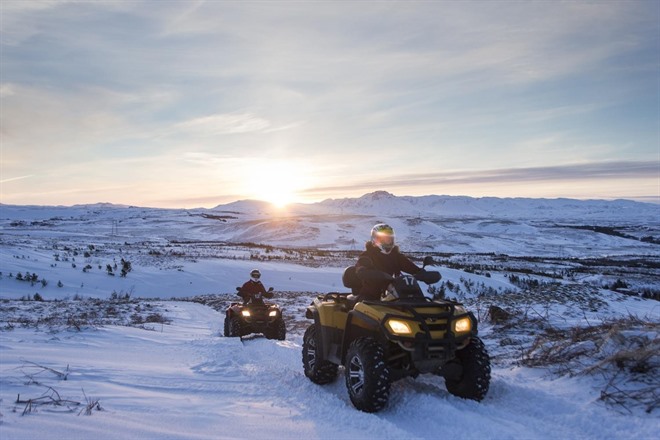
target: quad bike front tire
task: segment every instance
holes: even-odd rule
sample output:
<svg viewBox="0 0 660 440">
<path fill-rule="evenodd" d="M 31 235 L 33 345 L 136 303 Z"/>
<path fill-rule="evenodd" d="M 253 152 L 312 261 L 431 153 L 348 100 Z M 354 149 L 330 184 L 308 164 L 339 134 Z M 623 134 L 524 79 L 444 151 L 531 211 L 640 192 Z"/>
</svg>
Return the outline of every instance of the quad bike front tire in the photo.
<svg viewBox="0 0 660 440">
<path fill-rule="evenodd" d="M 229 331 L 229 319 L 226 315 L 225 317 L 224 322 L 224 329 L 223 334 L 225 337 L 229 337 L 230 336 Z"/>
<path fill-rule="evenodd" d="M 464 348 L 456 352 L 456 357 L 462 368 L 462 374 L 460 378 L 454 380 L 447 378 L 445 380 L 447 390 L 453 395 L 463 398 L 478 401 L 483 400 L 487 393 L 489 388 L 491 373 L 490 359 L 484 344 L 478 337 L 473 337 L 468 345 Z"/>
<path fill-rule="evenodd" d="M 376 412 L 384 408 L 388 402 L 391 383 L 389 369 L 386 364 L 383 347 L 375 340 L 371 338 L 359 338 L 351 343 L 348 349 L 346 357 L 345 374 L 346 384 L 351 401 L 356 408 L 365 412 Z"/>
<path fill-rule="evenodd" d="M 281 318 L 273 323 L 264 333 L 267 339 L 285 340 L 286 336 L 286 327 L 283 319 Z"/>
<path fill-rule="evenodd" d="M 333 382 L 337 378 L 338 365 L 331 363 L 320 358 L 320 336 L 317 324 L 312 324 L 307 329 L 303 337 L 302 360 L 305 375 L 314 383 L 323 385 Z"/>
<path fill-rule="evenodd" d="M 231 337 L 238 337 L 242 336 L 242 325 L 240 320 L 241 319 L 235 316 L 230 318 L 228 326 L 228 336 Z"/>
<path fill-rule="evenodd" d="M 275 336 L 274 338 L 278 340 L 285 340 L 286 338 L 286 326 L 284 321 L 281 317 L 277 322 L 275 329 Z"/>
</svg>

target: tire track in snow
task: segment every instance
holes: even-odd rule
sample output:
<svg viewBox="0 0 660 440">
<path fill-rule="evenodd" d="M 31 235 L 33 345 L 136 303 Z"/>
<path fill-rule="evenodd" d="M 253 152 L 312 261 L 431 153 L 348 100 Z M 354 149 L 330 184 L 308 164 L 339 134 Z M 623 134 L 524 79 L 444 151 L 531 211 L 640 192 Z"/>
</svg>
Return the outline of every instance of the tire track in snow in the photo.
<svg viewBox="0 0 660 440">
<path fill-rule="evenodd" d="M 427 375 L 414 379 L 409 378 L 393 384 L 389 405 L 379 413 L 369 414 L 358 411 L 351 405 L 344 383 L 343 368 L 334 383 L 324 386 L 313 384 L 304 376 L 301 359 L 301 335 L 288 335 L 288 341 L 272 341 L 259 337 L 248 338 L 244 345 L 234 338 L 215 337 L 207 341 L 199 341 L 198 350 L 208 359 L 194 367 L 198 374 L 211 375 L 232 393 L 241 392 L 241 397 L 288 409 L 293 419 L 312 423 L 320 438 L 435 438 L 439 435 L 483 439 L 520 438 L 531 439 L 570 438 L 601 439 L 603 435 L 602 419 L 608 419 L 607 432 L 630 436 L 630 420 L 592 403 L 593 397 L 581 395 L 572 388 L 572 380 L 557 381 L 542 377 L 534 370 L 519 369 L 514 372 L 495 369 L 490 393 L 482 403 L 460 399 L 447 393 L 443 378 Z"/>
</svg>

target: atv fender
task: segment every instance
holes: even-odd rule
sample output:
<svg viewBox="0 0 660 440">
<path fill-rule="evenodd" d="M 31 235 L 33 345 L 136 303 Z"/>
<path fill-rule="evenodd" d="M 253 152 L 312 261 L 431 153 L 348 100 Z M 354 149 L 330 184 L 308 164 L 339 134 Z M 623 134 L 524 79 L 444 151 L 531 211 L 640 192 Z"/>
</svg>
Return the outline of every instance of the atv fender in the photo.
<svg viewBox="0 0 660 440">
<path fill-rule="evenodd" d="M 315 323 L 316 324 L 320 326 L 320 320 L 318 312 L 315 307 L 311 306 L 308 306 L 306 310 L 305 317 L 308 319 L 313 319 Z"/>
<path fill-rule="evenodd" d="M 472 322 L 472 336 L 477 336 L 478 334 L 478 321 L 476 317 L 473 312 L 469 311 L 468 310 L 468 315 Z"/>
<path fill-rule="evenodd" d="M 324 327 L 322 326 L 319 313 L 317 309 L 313 306 L 309 306 L 306 311 L 305 317 L 309 319 L 313 319 L 314 323 L 316 327 L 320 333 L 320 337 L 317 343 L 316 351 L 318 360 L 323 361 L 328 360 L 329 343 L 328 336 L 328 332 L 324 331 Z"/>
<path fill-rule="evenodd" d="M 352 309 L 348 314 L 346 325 L 341 347 L 341 364 L 345 364 L 346 360 L 346 354 L 351 343 L 358 338 L 365 337 L 375 338 L 383 347 L 386 347 L 387 340 L 383 334 L 379 321 L 372 318 L 361 312 Z"/>
</svg>

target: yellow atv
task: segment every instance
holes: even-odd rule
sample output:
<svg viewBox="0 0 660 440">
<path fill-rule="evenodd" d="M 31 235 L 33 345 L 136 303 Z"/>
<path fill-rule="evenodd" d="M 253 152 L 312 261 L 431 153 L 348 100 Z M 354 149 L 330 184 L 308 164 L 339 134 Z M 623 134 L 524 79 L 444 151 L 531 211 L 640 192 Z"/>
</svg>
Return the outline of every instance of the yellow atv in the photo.
<svg viewBox="0 0 660 440">
<path fill-rule="evenodd" d="M 303 335 L 302 360 L 305 374 L 313 383 L 326 384 L 335 381 L 339 366 L 343 366 L 348 393 L 353 404 L 357 409 L 367 412 L 377 412 L 387 405 L 391 383 L 402 378 L 427 373 L 443 376 L 448 391 L 453 395 L 479 401 L 485 397 L 490 384 L 490 358 L 483 343 L 477 336 L 477 321 L 474 315 L 457 302 L 427 299 L 424 295 L 417 281 L 433 284 L 441 279 L 438 272 L 423 270 L 415 276 L 400 276 L 396 278 L 381 272 L 376 276 L 391 282 L 379 301 L 360 300 L 352 293 L 331 293 L 318 296 L 307 309 L 306 318 L 314 320 Z M 356 293 L 363 281 L 358 279 L 354 267 L 349 267 L 344 274 L 342 283 Z M 428 256 L 424 261 L 424 267 L 434 263 Z"/>
</svg>

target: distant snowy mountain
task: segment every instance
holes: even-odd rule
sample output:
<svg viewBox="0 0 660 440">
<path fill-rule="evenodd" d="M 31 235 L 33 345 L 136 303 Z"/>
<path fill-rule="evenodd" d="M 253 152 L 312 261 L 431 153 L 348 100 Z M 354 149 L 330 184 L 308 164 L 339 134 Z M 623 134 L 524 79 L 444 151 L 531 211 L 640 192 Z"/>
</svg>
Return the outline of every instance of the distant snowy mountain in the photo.
<svg viewBox="0 0 660 440">
<path fill-rule="evenodd" d="M 618 218 L 629 219 L 632 215 L 657 220 L 660 216 L 660 206 L 627 200 L 616 200 L 612 201 L 600 200 L 548 199 L 514 198 L 497 198 L 493 197 L 475 198 L 464 196 L 443 196 L 433 195 L 416 197 L 410 196 L 397 197 L 385 191 L 377 191 L 358 198 L 329 199 L 317 204 L 331 212 L 335 212 L 386 215 L 479 217 L 542 219 L 571 219 L 597 218 L 611 220 Z"/>
<path fill-rule="evenodd" d="M 273 212 L 278 209 L 268 202 L 256 200 L 247 200 L 241 200 L 222 205 L 219 205 L 212 209 L 212 211 L 221 211 L 231 213 L 256 214 Z"/>
<path fill-rule="evenodd" d="M 134 208 L 134 206 L 127 205 L 121 204 L 116 204 L 105 202 L 98 202 L 100 203 L 88 204 L 81 204 L 73 205 L 74 208 L 89 209 L 103 209 L 124 208 Z"/>
<path fill-rule="evenodd" d="M 330 199 L 311 204 L 294 204 L 282 209 L 263 201 L 242 200 L 208 209 L 191 210 L 142 208 L 108 204 L 80 205 L 72 207 L 0 206 L 0 233 L 4 236 L 28 230 L 34 235 L 50 233 L 116 237 L 126 240 L 139 237 L 155 240 L 189 240 L 243 243 L 248 242 L 293 247 L 309 247 L 333 249 L 360 249 L 374 223 L 389 222 L 397 232 L 397 241 L 405 250 L 459 253 L 497 252 L 515 255 L 599 255 L 660 253 L 660 205 L 624 200 L 595 200 L 545 199 L 442 196 L 400 197 L 384 191 L 377 191 L 358 198 Z"/>
</svg>

